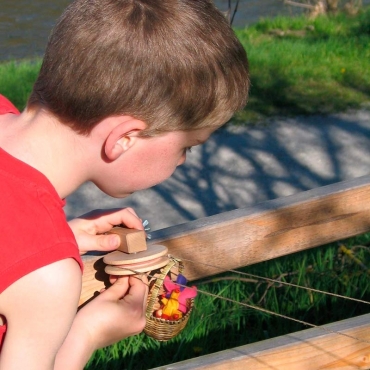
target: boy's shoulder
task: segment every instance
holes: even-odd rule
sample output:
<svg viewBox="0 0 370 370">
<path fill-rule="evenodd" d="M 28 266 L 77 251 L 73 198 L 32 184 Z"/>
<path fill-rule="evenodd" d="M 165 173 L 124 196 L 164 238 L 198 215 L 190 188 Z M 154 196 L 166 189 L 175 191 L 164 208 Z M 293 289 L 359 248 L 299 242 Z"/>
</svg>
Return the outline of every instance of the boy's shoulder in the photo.
<svg viewBox="0 0 370 370">
<path fill-rule="evenodd" d="M 0 94 L 0 114 L 12 113 L 15 114 L 20 114 L 19 110 L 4 96 Z"/>
</svg>

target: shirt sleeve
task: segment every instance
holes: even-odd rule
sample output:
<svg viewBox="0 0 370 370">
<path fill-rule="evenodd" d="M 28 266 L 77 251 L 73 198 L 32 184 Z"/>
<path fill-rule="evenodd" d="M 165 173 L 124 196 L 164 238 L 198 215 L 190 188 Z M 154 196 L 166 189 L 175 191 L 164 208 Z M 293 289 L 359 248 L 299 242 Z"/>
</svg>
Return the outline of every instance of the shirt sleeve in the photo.
<svg viewBox="0 0 370 370">
<path fill-rule="evenodd" d="M 7 98 L 0 94 L 0 114 L 12 113 L 15 114 L 20 114 L 19 110 L 10 102 Z"/>
</svg>

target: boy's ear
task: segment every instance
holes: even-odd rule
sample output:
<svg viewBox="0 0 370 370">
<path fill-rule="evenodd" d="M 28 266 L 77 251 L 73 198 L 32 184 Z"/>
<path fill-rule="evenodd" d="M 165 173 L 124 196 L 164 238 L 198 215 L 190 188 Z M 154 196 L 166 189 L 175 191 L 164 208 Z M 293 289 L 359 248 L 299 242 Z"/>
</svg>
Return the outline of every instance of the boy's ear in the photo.
<svg viewBox="0 0 370 370">
<path fill-rule="evenodd" d="M 115 124 L 113 128 L 108 132 L 104 146 L 104 153 L 109 161 L 113 161 L 120 157 L 122 154 L 134 145 L 137 139 L 140 132 L 146 128 L 146 124 L 142 121 L 129 116 L 120 116 L 115 118 Z"/>
</svg>

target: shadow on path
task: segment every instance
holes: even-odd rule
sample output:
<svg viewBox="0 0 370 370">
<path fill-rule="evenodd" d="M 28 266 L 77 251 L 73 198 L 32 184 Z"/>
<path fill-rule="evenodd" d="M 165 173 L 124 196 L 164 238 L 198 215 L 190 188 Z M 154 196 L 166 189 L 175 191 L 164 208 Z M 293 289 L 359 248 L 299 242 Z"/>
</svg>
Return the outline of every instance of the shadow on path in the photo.
<svg viewBox="0 0 370 370">
<path fill-rule="evenodd" d="M 200 147 L 194 148 L 188 156 L 186 164 L 178 168 L 172 177 L 165 182 L 151 189 L 139 192 L 126 199 L 114 199 L 103 194 L 91 184 L 85 184 L 67 199 L 66 211 L 68 219 L 96 208 L 108 208 L 129 206 L 134 207 L 141 218 L 150 220 L 152 231 L 238 208 L 248 207 L 263 201 L 293 194 L 298 192 L 365 175 L 370 174 L 370 111 L 363 110 L 324 117 L 320 116 L 300 117 L 292 119 L 275 119 L 262 127 L 227 127 L 216 132 L 207 143 Z"/>
</svg>

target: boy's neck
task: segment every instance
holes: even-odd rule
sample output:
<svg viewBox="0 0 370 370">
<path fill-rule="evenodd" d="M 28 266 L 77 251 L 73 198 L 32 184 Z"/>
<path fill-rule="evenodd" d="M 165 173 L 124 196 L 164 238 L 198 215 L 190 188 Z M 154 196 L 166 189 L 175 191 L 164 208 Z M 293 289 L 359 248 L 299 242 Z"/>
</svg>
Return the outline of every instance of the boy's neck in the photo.
<svg viewBox="0 0 370 370">
<path fill-rule="evenodd" d="M 78 134 L 65 125 L 61 124 L 57 119 L 41 110 L 32 112 L 26 110 L 20 115 L 13 115 L 11 114 L 0 116 L 0 147 L 13 156 L 33 167 L 45 175 L 53 185 L 61 198 L 65 198 L 75 190 L 83 183 L 89 179 L 89 163 L 93 163 L 90 152 L 87 137 Z"/>
</svg>

